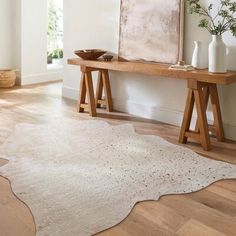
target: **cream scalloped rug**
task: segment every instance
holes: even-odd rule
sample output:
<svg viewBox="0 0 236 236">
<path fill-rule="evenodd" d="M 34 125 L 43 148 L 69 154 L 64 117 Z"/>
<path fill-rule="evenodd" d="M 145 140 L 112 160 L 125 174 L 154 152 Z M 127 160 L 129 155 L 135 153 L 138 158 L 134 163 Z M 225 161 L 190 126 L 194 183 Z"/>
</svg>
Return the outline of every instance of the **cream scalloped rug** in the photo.
<svg viewBox="0 0 236 236">
<path fill-rule="evenodd" d="M 0 168 L 0 174 L 10 180 L 15 194 L 29 206 L 35 218 L 38 236 L 76 236 L 91 235 L 115 225 L 124 219 L 130 212 L 135 203 L 146 200 L 158 200 L 160 196 L 168 194 L 188 193 L 199 190 L 218 180 L 230 178 L 236 178 L 236 166 L 208 159 L 200 156 L 188 149 L 171 144 L 159 137 L 136 134 L 133 127 L 129 125 L 112 126 L 102 121 L 79 121 L 64 119 L 54 123 L 43 125 L 23 124 L 17 125 L 14 131 L 0 147 L 1 157 L 9 160 L 8 164 Z"/>
</svg>

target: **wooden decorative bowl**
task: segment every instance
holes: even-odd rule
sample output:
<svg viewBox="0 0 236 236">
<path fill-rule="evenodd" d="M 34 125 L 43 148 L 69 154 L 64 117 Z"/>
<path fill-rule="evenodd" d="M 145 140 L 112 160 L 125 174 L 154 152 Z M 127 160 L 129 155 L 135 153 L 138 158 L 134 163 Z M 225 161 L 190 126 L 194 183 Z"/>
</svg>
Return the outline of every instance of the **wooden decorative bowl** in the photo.
<svg viewBox="0 0 236 236">
<path fill-rule="evenodd" d="M 77 56 L 85 60 L 95 60 L 97 59 L 106 53 L 106 51 L 98 49 L 87 49 L 83 50 L 78 50 L 74 52 Z"/>
</svg>

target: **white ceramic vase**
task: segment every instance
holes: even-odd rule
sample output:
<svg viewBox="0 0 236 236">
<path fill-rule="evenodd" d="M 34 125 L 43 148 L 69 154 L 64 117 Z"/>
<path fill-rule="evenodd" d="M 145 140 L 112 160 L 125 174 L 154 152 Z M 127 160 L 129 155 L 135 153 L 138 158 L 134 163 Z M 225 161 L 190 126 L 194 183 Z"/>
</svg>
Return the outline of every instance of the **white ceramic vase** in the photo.
<svg viewBox="0 0 236 236">
<path fill-rule="evenodd" d="M 214 73 L 225 73 L 227 72 L 226 59 L 226 55 L 227 51 L 226 46 L 222 39 L 222 36 L 220 35 L 212 35 L 212 41 L 209 45 L 209 72 Z"/>
<path fill-rule="evenodd" d="M 194 41 L 195 48 L 194 49 L 192 59 L 192 66 L 197 69 L 203 69 L 207 67 L 204 65 L 203 54 L 202 42 L 200 41 Z"/>
</svg>

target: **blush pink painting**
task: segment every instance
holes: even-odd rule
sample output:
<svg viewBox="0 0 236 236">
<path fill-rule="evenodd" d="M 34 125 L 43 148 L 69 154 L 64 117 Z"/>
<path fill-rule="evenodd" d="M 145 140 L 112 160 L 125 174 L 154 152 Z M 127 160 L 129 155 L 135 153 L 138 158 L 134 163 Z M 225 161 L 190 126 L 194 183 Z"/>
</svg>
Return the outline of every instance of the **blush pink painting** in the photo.
<svg viewBox="0 0 236 236">
<path fill-rule="evenodd" d="M 121 60 L 166 63 L 174 64 L 182 59 L 183 28 L 183 0 L 121 0 L 120 36 L 119 47 L 119 57 Z"/>
</svg>

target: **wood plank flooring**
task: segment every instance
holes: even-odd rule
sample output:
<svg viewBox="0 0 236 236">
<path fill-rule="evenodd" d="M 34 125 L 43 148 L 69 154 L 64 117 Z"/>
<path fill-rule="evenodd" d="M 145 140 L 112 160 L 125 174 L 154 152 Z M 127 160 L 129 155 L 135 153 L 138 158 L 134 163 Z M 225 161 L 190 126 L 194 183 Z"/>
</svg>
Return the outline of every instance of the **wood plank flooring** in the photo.
<svg viewBox="0 0 236 236">
<path fill-rule="evenodd" d="M 220 181 L 201 191 L 192 194 L 164 196 L 158 201 L 148 201 L 137 204 L 132 211 L 129 216 L 118 225 L 96 235 L 101 236 L 217 236 L 232 236 L 236 235 L 236 180 Z M 7 134 L 7 129 L 13 129 L 17 123 L 26 122 L 35 124 L 49 122 L 61 117 L 68 117 L 74 119 L 100 119 L 105 120 L 113 125 L 125 123 L 129 123 L 133 124 L 137 132 L 143 134 L 149 134 L 161 136 L 173 143 L 178 143 L 179 127 L 169 125 L 150 120 L 143 119 L 117 112 L 109 114 L 103 109 L 99 110 L 98 118 L 92 118 L 86 114 L 78 114 L 76 111 L 76 102 L 65 99 L 61 99 L 61 83 L 53 83 L 6 90 L 0 90 L 0 125 L 6 127 L 6 133 L 0 135 L 0 144 L 4 139 Z M 34 220 L 29 208 L 12 193 L 10 184 L 7 179 L 0 177 L 0 236 L 35 236 L 35 227 Z M 225 143 L 218 143 L 215 138 L 211 138 L 213 149 L 209 152 L 203 151 L 200 145 L 194 142 L 187 143 L 187 146 L 197 152 L 210 158 L 224 161 L 236 164 L 236 142 L 228 141 Z M 0 159 L 0 166 L 6 164 L 6 160 Z"/>
</svg>

